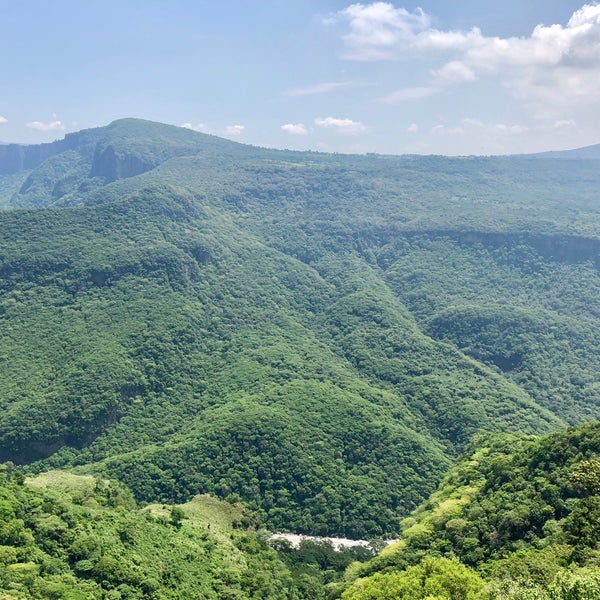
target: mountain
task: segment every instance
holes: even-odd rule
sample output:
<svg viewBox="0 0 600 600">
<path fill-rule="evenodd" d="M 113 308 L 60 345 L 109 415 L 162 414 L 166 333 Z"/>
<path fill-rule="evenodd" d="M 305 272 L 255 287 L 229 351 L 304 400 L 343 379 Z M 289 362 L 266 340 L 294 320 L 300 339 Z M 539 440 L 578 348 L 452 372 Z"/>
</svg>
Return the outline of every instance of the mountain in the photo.
<svg viewBox="0 0 600 600">
<path fill-rule="evenodd" d="M 170 158 L 187 155 L 194 155 L 203 150 L 217 150 L 238 146 L 233 143 L 208 135 L 201 136 L 190 130 L 133 119 L 123 119 L 107 126 L 69 134 L 62 140 L 47 144 L 23 146 L 10 145 L 0 149 L 0 176 L 24 174 L 25 178 L 11 189 L 12 195 L 5 191 L 8 207 L 46 207 L 66 204 L 70 197 L 79 195 L 118 179 L 131 177 L 147 172 Z"/>
<path fill-rule="evenodd" d="M 595 161 L 516 157 L 477 158 L 359 156 L 270 150 L 243 145 L 168 125 L 125 119 L 28 151 L 42 162 L 23 162 L 13 172 L 0 160 L 5 211 L 0 213 L 0 459 L 20 464 L 31 474 L 62 467 L 113 478 L 129 486 L 139 502 L 185 502 L 198 493 L 245 501 L 270 528 L 367 538 L 398 533 L 400 518 L 425 500 L 475 433 L 504 431 L 541 434 L 600 417 L 600 314 L 598 165 Z"/>
</svg>

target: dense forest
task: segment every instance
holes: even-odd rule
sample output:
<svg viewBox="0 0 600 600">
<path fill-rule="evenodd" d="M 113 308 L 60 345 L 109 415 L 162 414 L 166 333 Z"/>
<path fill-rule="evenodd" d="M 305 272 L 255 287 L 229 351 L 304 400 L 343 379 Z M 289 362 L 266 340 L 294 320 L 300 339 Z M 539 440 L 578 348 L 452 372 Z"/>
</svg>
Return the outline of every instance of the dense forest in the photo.
<svg viewBox="0 0 600 600">
<path fill-rule="evenodd" d="M 467 595 L 445 595 L 434 587 L 412 597 L 470 598 L 484 592 L 494 598 L 564 598 L 548 586 L 593 585 L 598 531 L 591 524 L 585 548 L 575 543 L 575 532 L 585 531 L 582 513 L 593 514 L 599 490 L 591 485 L 600 450 L 594 421 L 600 420 L 600 153 L 595 146 L 580 152 L 507 157 L 365 156 L 267 150 L 159 123 L 126 119 L 40 146 L 0 145 L 0 461 L 8 462 L 3 495 L 12 503 L 5 516 L 28 540 L 27 552 L 8 551 L 0 576 L 9 597 L 79 598 L 63 590 L 44 596 L 47 579 L 94 597 L 184 597 L 197 584 L 206 597 L 398 597 L 426 572 L 452 577 L 457 569 L 474 585 Z M 155 567 L 138 565 L 136 580 L 103 578 L 93 569 L 78 571 L 69 549 L 85 510 L 115 510 L 141 527 L 157 504 L 156 539 L 143 541 L 147 549 L 185 531 L 192 546 L 208 540 L 193 538 L 190 517 L 171 524 L 167 513 L 180 505 L 184 514 L 199 495 L 244 508 L 248 527 L 367 539 L 402 536 L 402 541 L 363 566 L 345 566 L 369 556 L 337 556 L 326 548 L 280 549 L 277 557 L 253 531 L 229 533 L 238 565 L 249 560 L 235 540 L 246 535 L 268 574 L 253 583 L 237 570 L 227 595 L 207 575 L 175 585 L 180 595 L 169 596 Z M 37 519 L 62 515 L 58 512 L 30 512 L 46 493 L 59 495 L 71 532 L 52 546 L 38 530 Z M 503 586 L 503 573 L 521 572 L 532 588 Z M 114 508 L 95 497 L 106 487 L 124 497 Z M 84 503 L 72 492 L 92 480 L 95 486 Z M 43 565 L 50 559 L 63 561 L 54 573 Z M 6 569 L 29 573 L 14 580 Z M 392 592 L 378 596 L 383 580 Z"/>
<path fill-rule="evenodd" d="M 0 590 L 0 598 L 27 598 L 84 600 L 130 598 L 203 598 L 210 599 L 266 597 L 283 599 L 298 596 L 290 572 L 269 546 L 264 535 L 256 531 L 254 522 L 240 505 L 223 503 L 206 496 L 197 496 L 184 505 L 149 505 L 139 510 L 128 490 L 115 483 L 90 476 L 79 476 L 57 471 L 24 480 L 22 476 L 5 471 L 0 476 Z"/>
<path fill-rule="evenodd" d="M 226 503 L 207 495 L 198 495 L 183 505 L 159 504 L 137 505 L 128 488 L 97 476 L 51 471 L 27 478 L 10 464 L 0 472 L 0 588 L 0 598 L 71 599 L 251 598 L 373 600 L 598 600 L 600 589 L 600 426 L 593 422 L 541 437 L 522 434 L 478 434 L 443 480 L 438 490 L 401 522 L 402 537 L 372 557 L 380 542 L 374 540 L 370 548 L 343 548 L 337 551 L 327 542 L 304 540 L 297 549 L 284 540 L 271 540 L 255 515 L 233 499 Z"/>
<path fill-rule="evenodd" d="M 402 539 L 365 564 L 357 565 L 352 576 L 356 579 L 340 596 L 346 600 L 413 598 L 468 598 L 529 600 L 594 600 L 600 596 L 600 426 L 595 423 L 569 429 L 540 438 L 511 434 L 484 434 L 476 437 L 465 455 L 449 472 L 436 492 L 423 504 L 402 522 Z"/>
</svg>

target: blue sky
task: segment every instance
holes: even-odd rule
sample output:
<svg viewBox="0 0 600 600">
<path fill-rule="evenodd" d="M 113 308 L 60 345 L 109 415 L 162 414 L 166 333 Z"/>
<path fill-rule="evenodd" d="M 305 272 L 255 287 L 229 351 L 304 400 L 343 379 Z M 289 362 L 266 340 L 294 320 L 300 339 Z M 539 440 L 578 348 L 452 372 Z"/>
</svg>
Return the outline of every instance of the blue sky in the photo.
<svg viewBox="0 0 600 600">
<path fill-rule="evenodd" d="M 475 154 L 503 154 L 578 147 L 600 142 L 600 3 L 563 0 L 504 0 L 498 3 L 484 0 L 365 2 L 329 0 L 249 0 L 210 2 L 202 0 L 106 0 L 102 2 L 74 0 L 0 0 L 0 142 L 38 143 L 59 138 L 68 132 L 105 124 L 117 118 L 132 116 L 184 126 L 259 146 L 344 152 Z"/>
</svg>

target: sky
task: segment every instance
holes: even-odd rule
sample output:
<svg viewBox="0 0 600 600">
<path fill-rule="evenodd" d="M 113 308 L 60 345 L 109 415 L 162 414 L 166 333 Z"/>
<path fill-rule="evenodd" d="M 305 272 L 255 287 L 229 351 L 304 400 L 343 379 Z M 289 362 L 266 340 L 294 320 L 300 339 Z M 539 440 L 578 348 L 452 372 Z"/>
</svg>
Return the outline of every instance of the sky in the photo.
<svg viewBox="0 0 600 600">
<path fill-rule="evenodd" d="M 435 0 L 379 2 L 357 2 L 334 0 L 85 0 L 0 0 L 0 142 L 37 143 L 59 139 L 69 132 L 102 125 L 123 117 L 137 117 L 186 127 L 259 146 L 346 153 L 488 155 L 567 149 L 600 143 L 600 3 L 565 0 Z"/>
</svg>

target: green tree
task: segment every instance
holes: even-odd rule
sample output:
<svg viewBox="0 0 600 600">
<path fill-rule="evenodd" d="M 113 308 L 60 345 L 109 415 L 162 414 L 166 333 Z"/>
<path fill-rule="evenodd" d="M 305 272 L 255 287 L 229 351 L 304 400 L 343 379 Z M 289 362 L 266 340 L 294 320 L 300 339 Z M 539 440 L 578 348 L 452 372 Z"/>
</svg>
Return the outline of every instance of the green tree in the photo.
<svg viewBox="0 0 600 600">
<path fill-rule="evenodd" d="M 484 581 L 475 571 L 463 565 L 459 561 L 442 558 L 427 557 L 420 564 L 400 572 L 381 573 L 359 580 L 341 595 L 344 600 L 475 600 L 482 597 Z"/>
</svg>

